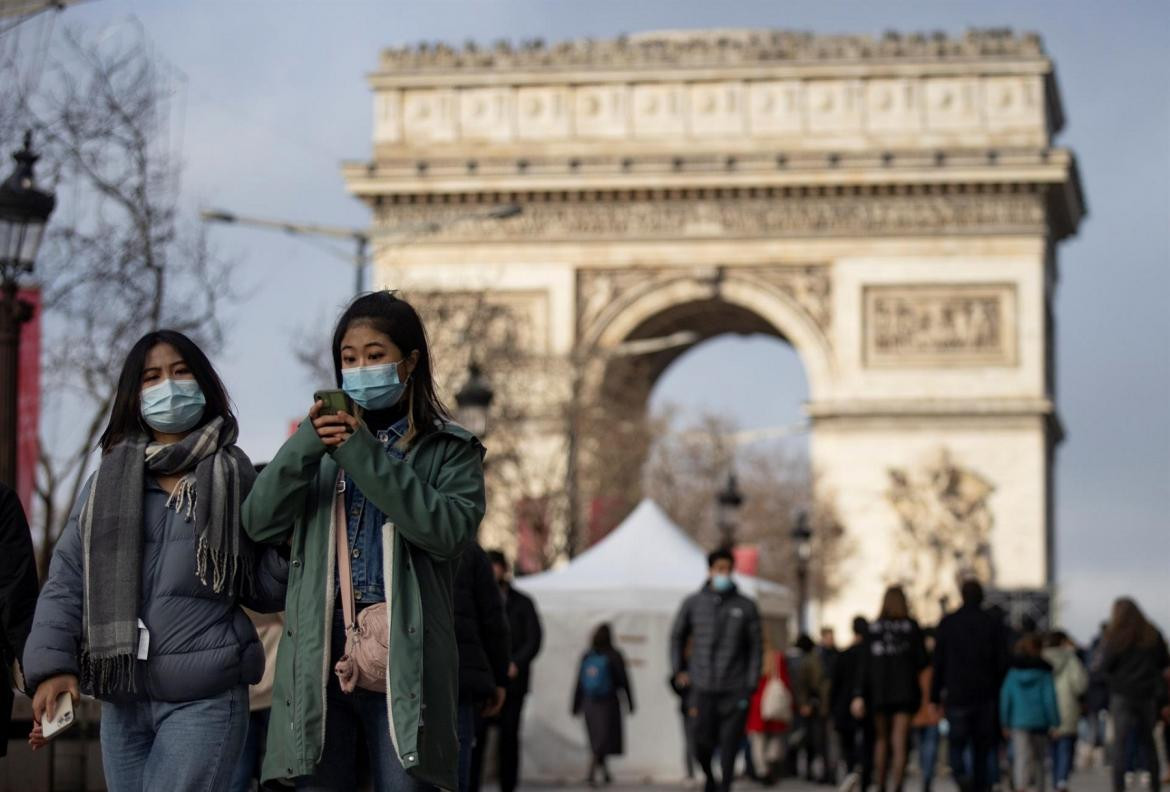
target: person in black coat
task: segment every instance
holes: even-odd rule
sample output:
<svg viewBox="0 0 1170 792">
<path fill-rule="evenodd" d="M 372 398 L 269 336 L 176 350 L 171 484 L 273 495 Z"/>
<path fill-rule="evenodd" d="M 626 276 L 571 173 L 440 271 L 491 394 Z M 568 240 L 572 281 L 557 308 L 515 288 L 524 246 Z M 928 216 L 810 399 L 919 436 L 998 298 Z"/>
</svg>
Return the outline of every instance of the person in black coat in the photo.
<svg viewBox="0 0 1170 792">
<path fill-rule="evenodd" d="M 24 681 L 20 666 L 26 641 L 30 631 L 37 601 L 38 585 L 35 554 L 28 524 L 23 509 L 15 492 L 4 484 L 0 484 L 0 619 L 2 623 L 0 634 L 0 659 L 3 663 L 4 684 L 0 685 L 0 714 L 5 735 L 8 731 L 14 698 L 13 687 L 24 688 Z M 7 738 L 0 742 L 0 758 L 6 754 Z"/>
<path fill-rule="evenodd" d="M 987 792 L 993 784 L 990 771 L 999 738 L 998 713 L 1000 689 L 1009 664 L 1008 639 L 1004 623 L 982 607 L 984 592 L 978 580 L 970 579 L 961 584 L 962 607 L 942 619 L 937 628 L 931 689 L 931 702 L 943 708 L 949 727 L 948 746 L 952 774 L 964 792 Z"/>
<path fill-rule="evenodd" d="M 520 731 L 524 701 L 529 689 L 531 664 L 540 650 L 543 634 L 535 606 L 531 599 L 512 587 L 510 581 L 510 566 L 502 552 L 494 550 L 487 553 L 499 588 L 497 595 L 502 598 L 509 626 L 511 639 L 511 659 L 507 674 L 508 680 L 505 703 L 499 715 L 489 723 L 499 727 L 498 754 L 498 769 L 500 792 L 514 792 L 519 782 L 520 769 L 519 756 Z M 486 743 L 486 731 L 489 721 L 485 720 L 479 730 L 472 762 L 470 790 L 478 792 L 482 771 L 483 748 Z"/>
<path fill-rule="evenodd" d="M 591 748 L 591 759 L 586 784 L 594 786 L 596 771 L 601 770 L 603 781 L 607 784 L 613 782 L 605 761 L 608 756 L 621 755 L 624 751 L 622 711 L 619 694 L 624 693 L 630 715 L 636 709 L 623 655 L 614 647 L 610 625 L 602 623 L 596 630 L 591 641 L 591 647 L 582 657 L 573 696 L 572 711 L 574 715 L 583 715 Z"/>
<path fill-rule="evenodd" d="M 1123 792 L 1125 785 L 1124 747 L 1132 740 L 1136 741 L 1139 756 L 1145 761 L 1153 792 L 1158 792 L 1160 785 L 1160 771 L 1154 736 L 1157 717 L 1157 702 L 1164 696 L 1166 685 L 1166 672 L 1170 664 L 1170 651 L 1163 636 L 1146 618 L 1134 600 L 1124 597 L 1115 601 L 1110 621 L 1102 642 L 1101 669 L 1104 673 L 1110 695 L 1110 712 L 1114 725 L 1114 759 L 1111 769 L 1114 792 Z"/>
<path fill-rule="evenodd" d="M 511 656 L 509 629 L 502 599 L 499 594 L 491 564 L 486 553 L 476 542 L 463 550 L 454 583 L 454 604 L 455 630 L 459 656 L 459 706 L 458 715 L 460 792 L 466 792 L 470 786 L 472 754 L 480 717 L 496 717 L 506 702 L 507 674 Z"/>
<path fill-rule="evenodd" d="M 918 675 L 928 662 L 923 634 L 916 621 L 910 618 L 908 602 L 903 589 L 896 585 L 888 588 L 884 596 L 879 618 L 870 624 L 865 643 L 866 649 L 859 664 L 854 700 L 851 706 L 854 716 L 872 715 L 875 729 L 874 752 L 874 769 L 879 792 L 886 791 L 887 776 L 893 776 L 893 789 L 901 790 L 904 782 L 908 751 L 908 742 L 911 720 L 920 707 L 922 695 Z"/>
<path fill-rule="evenodd" d="M 830 716 L 838 735 L 847 775 L 843 788 L 868 790 L 872 776 L 874 735 L 872 717 L 866 713 L 861 719 L 855 717 L 851 710 L 855 684 L 864 655 L 868 648 L 866 642 L 869 630 L 868 620 L 858 614 L 852 622 L 853 640 L 851 645 L 839 653 L 832 673 L 830 689 Z"/>
</svg>

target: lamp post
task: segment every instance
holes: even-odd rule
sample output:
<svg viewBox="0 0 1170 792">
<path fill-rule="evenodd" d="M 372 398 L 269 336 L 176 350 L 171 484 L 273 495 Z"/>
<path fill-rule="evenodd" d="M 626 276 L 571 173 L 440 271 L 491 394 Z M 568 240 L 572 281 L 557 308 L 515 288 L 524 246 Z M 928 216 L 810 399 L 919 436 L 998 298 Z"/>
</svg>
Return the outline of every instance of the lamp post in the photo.
<svg viewBox="0 0 1170 792">
<path fill-rule="evenodd" d="M 807 619 L 808 575 L 812 549 L 811 545 L 812 533 L 808 526 L 808 517 L 806 512 L 802 511 L 797 514 L 794 526 L 791 532 L 791 538 L 795 552 L 798 589 L 798 631 L 803 634 L 807 629 Z"/>
<path fill-rule="evenodd" d="M 460 420 L 467 429 L 480 438 L 486 435 L 488 428 L 488 412 L 495 395 L 493 389 L 476 362 L 472 361 L 469 365 L 467 380 L 455 396 Z"/>
<path fill-rule="evenodd" d="M 0 481 L 12 487 L 16 486 L 18 435 L 17 407 L 20 335 L 22 325 L 32 317 L 32 310 L 29 304 L 19 299 L 17 292 L 19 276 L 32 272 L 47 221 L 55 206 L 55 195 L 35 188 L 34 166 L 39 157 L 31 149 L 31 132 L 25 132 L 23 148 L 13 154 L 16 166 L 13 172 L 0 186 Z"/>
<path fill-rule="evenodd" d="M 744 502 L 744 497 L 738 488 L 735 473 L 729 473 L 725 486 L 716 494 L 717 518 L 717 525 L 723 544 L 729 548 L 734 547 L 739 512 Z"/>
</svg>

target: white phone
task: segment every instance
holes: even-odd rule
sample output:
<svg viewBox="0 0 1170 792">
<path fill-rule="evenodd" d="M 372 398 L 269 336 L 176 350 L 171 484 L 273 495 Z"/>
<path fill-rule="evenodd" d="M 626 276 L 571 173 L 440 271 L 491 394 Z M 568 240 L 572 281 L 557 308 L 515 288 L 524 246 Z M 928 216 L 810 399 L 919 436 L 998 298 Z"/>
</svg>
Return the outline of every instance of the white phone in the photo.
<svg viewBox="0 0 1170 792">
<path fill-rule="evenodd" d="M 55 716 L 51 719 L 46 718 L 42 725 L 42 734 L 46 740 L 51 739 L 75 724 L 74 711 L 70 691 L 64 691 L 58 697 L 56 703 Z"/>
</svg>

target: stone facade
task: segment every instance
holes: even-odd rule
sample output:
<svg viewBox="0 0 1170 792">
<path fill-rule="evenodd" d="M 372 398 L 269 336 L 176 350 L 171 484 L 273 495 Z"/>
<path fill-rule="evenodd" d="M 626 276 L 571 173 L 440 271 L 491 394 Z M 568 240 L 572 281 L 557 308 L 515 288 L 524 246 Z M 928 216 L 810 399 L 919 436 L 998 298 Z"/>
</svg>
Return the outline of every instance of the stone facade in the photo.
<svg viewBox="0 0 1170 792">
<path fill-rule="evenodd" d="M 1074 157 L 1052 141 L 1064 121 L 1051 64 L 1036 36 L 979 30 L 962 37 L 823 37 L 768 31 L 645 34 L 617 40 L 456 49 L 443 46 L 387 51 L 374 76 L 374 158 L 344 166 L 349 190 L 370 204 L 386 241 L 377 261 L 379 282 L 419 292 L 477 293 L 506 304 L 530 350 L 534 392 L 550 406 L 523 431 L 551 494 L 573 476 L 575 448 L 552 401 L 599 399 L 614 350 L 631 340 L 691 329 L 701 339 L 729 331 L 774 333 L 796 347 L 808 374 L 812 463 L 855 548 L 840 597 L 817 608 L 819 618 L 837 625 L 876 608 L 882 586 L 896 579 L 910 584 L 920 613 L 930 619 L 960 573 L 974 572 L 1001 588 L 1046 589 L 1052 582 L 1051 464 L 1061 434 L 1052 394 L 1052 310 L 1057 242 L 1075 232 L 1084 209 Z M 509 540 L 517 502 L 539 498 L 531 485 L 524 493 L 496 492 L 484 542 Z M 625 369 L 641 379 L 628 389 L 635 409 L 676 350 Z M 507 220 L 486 219 L 485 208 L 517 203 L 523 214 Z M 563 536 L 572 504 L 550 526 Z M 416 229 L 401 246 L 395 229 Z"/>
</svg>

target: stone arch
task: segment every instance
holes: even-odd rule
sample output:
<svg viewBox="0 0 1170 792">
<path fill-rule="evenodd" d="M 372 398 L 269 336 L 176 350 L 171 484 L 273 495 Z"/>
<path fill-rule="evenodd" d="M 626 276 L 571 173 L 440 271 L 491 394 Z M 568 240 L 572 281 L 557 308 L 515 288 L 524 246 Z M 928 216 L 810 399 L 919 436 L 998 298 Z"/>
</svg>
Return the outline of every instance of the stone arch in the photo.
<svg viewBox="0 0 1170 792">
<path fill-rule="evenodd" d="M 581 343 L 587 357 L 595 356 L 604 361 L 606 352 L 629 340 L 636 340 L 651 320 L 687 305 L 696 304 L 719 304 L 757 317 L 763 325 L 754 329 L 781 337 L 794 347 L 802 363 L 808 382 L 810 402 L 825 399 L 831 390 L 834 377 L 834 363 L 831 343 L 827 329 L 819 325 L 807 308 L 791 295 L 747 271 L 730 270 L 707 277 L 693 274 L 651 280 L 637 288 L 629 290 L 611 304 L 582 335 Z M 596 393 L 604 364 L 594 362 L 587 366 L 585 384 L 586 394 Z M 717 321 L 700 340 L 739 329 L 734 326 L 721 327 Z M 681 348 L 666 356 L 660 368 L 686 349 Z"/>
</svg>

